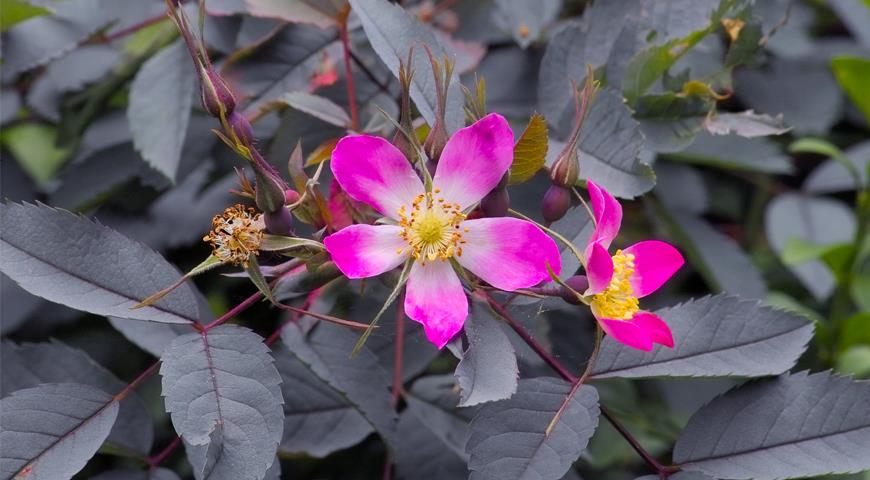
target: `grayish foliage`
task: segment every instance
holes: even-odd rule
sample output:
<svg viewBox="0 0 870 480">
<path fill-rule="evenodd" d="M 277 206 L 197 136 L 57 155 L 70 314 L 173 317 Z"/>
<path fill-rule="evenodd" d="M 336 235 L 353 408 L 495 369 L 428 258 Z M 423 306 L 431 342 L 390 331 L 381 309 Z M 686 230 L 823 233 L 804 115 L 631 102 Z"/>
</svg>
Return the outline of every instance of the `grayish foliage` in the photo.
<svg viewBox="0 0 870 480">
<path fill-rule="evenodd" d="M 283 346 L 277 345 L 274 350 L 275 362 L 282 379 L 282 390 L 285 398 L 284 411 L 284 433 L 280 448 L 283 453 L 304 453 L 320 459 L 334 452 L 357 444 L 374 431 L 372 426 L 350 401 L 319 377 Z"/>
<path fill-rule="evenodd" d="M 358 339 L 356 334 L 342 327 L 320 322 L 309 329 L 297 324 L 288 325 L 282 332 L 282 340 L 291 352 L 314 373 L 333 388 L 343 394 L 364 416 L 388 444 L 395 445 L 396 413 L 390 404 L 389 389 L 391 381 L 379 364 L 378 359 L 372 352 L 364 347 L 352 360 L 349 356 Z"/>
<path fill-rule="evenodd" d="M 472 433 L 465 449 L 470 455 L 469 468 L 472 472 L 470 479 L 525 479 L 555 480 L 562 477 L 579 457 L 597 427 L 599 411 L 597 390 L 589 386 L 582 386 L 572 397 L 568 397 L 571 385 L 563 381 L 552 378 L 535 378 L 521 380 L 517 393 L 509 400 L 488 404 L 481 408 L 471 424 Z M 561 414 L 548 435 L 546 430 L 561 408 Z"/>
<path fill-rule="evenodd" d="M 669 480 L 715 480 L 713 478 L 698 472 L 682 471 L 669 476 Z M 634 480 L 660 480 L 660 476 L 656 475 L 646 475 L 648 476 L 639 477 Z"/>
<path fill-rule="evenodd" d="M 121 469 L 108 471 L 90 478 L 90 480 L 180 480 L 180 477 L 172 471 L 165 468 L 157 468 L 155 469 L 140 470 L 126 469 Z"/>
<path fill-rule="evenodd" d="M 655 312 L 670 326 L 675 342 L 674 349 L 662 347 L 646 352 L 627 347 L 607 337 L 603 340 L 600 353 L 592 374 L 598 378 L 616 377 L 629 378 L 669 376 L 674 377 L 703 377 L 730 376 L 747 377 L 780 374 L 793 367 L 813 333 L 813 323 L 791 313 L 761 306 L 758 301 L 745 300 L 725 295 L 719 295 L 700 298 Z"/>
<path fill-rule="evenodd" d="M 699 471 L 718 478 L 765 480 L 774 480 L 837 473 L 850 473 L 870 468 L 870 409 L 870 383 L 837 376 L 827 372 L 812 374 L 802 372 L 745 385 L 716 398 L 692 417 L 677 441 L 673 459 L 688 470 Z"/>
<path fill-rule="evenodd" d="M 511 34 L 516 42 L 524 49 L 541 36 L 545 27 L 555 20 L 562 5 L 562 0 L 545 0 L 537 2 L 530 2 L 523 0 L 495 0 L 495 9 L 493 13 L 495 21 L 500 27 Z"/>
<path fill-rule="evenodd" d="M 398 79 L 399 61 L 406 62 L 410 48 L 414 48 L 411 68 L 415 71 L 411 86 L 411 96 L 420 113 L 430 125 L 434 125 L 437 106 L 434 78 L 431 65 L 423 46 L 429 48 L 436 59 L 443 60 L 444 50 L 432 31 L 400 7 L 384 0 L 350 0 L 354 12 L 358 15 L 371 45 L 380 58 Z M 454 77 L 448 90 L 445 117 L 445 126 L 450 133 L 464 125 L 463 96 L 459 86 L 458 78 Z"/>
<path fill-rule="evenodd" d="M 758 114 L 751 110 L 738 113 L 719 113 L 705 122 L 705 128 L 710 132 L 714 134 L 721 135 L 733 134 L 748 138 L 784 134 L 789 130 L 784 124 L 782 115 L 777 115 L 775 118 L 765 114 Z"/>
<path fill-rule="evenodd" d="M 827 193 L 845 191 L 853 191 L 856 187 L 856 182 L 845 166 L 835 159 L 829 159 L 810 173 L 803 185 L 803 190 L 814 193 Z M 870 141 L 863 141 L 843 151 L 844 155 L 848 161 L 854 165 L 859 175 L 859 185 L 866 186 L 868 182 L 867 176 L 870 165 Z"/>
<path fill-rule="evenodd" d="M 197 302 L 192 289 L 184 284 L 154 305 L 135 310 L 131 309 L 136 303 L 177 280 L 181 274 L 154 251 L 104 226 L 68 212 L 40 205 L 20 204 L 3 204 L 0 209 L 0 269 L 26 290 L 45 299 L 99 315 L 168 323 L 188 323 L 197 321 L 199 314 Z"/>
<path fill-rule="evenodd" d="M 789 157 L 783 154 L 778 146 L 769 139 L 761 138 L 746 138 L 733 135 L 718 136 L 703 132 L 696 137 L 694 142 L 675 157 L 690 162 L 725 169 L 747 170 L 768 173 L 788 174 L 794 170 Z"/>
<path fill-rule="evenodd" d="M 157 323 L 153 322 L 136 322 L 114 317 L 108 317 L 109 323 L 130 341 L 155 357 L 160 358 L 165 350 L 176 337 L 191 332 L 191 328 L 186 325 Z"/>
<path fill-rule="evenodd" d="M 127 113 L 135 147 L 146 161 L 173 183 L 176 179 L 189 121 L 195 86 L 197 86 L 197 75 L 184 43 L 179 39 L 146 62 L 138 72 L 131 86 L 129 104 Z"/>
<path fill-rule="evenodd" d="M 401 440 L 396 451 L 397 473 L 400 478 L 427 480 L 447 480 L 468 478 L 468 455 L 464 450 L 470 433 L 467 419 L 461 416 L 452 408 L 429 401 L 417 396 L 416 392 L 406 397 L 409 406 L 400 416 L 398 429 Z M 454 406 L 457 399 L 453 396 Z"/>
<path fill-rule="evenodd" d="M 15 391 L 33 387 L 46 383 L 77 383 L 96 387 L 109 395 L 115 395 L 124 389 L 125 385 L 110 372 L 90 358 L 85 352 L 70 347 L 58 341 L 47 343 L 27 343 L 19 345 L 9 341 L 3 341 L 1 353 L 3 374 L 0 378 L 0 396 L 4 397 Z M 154 436 L 151 416 L 139 396 L 135 393 L 131 393 L 121 401 L 117 419 L 106 441 L 112 445 L 146 456 L 150 451 Z"/>
<path fill-rule="evenodd" d="M 167 411 L 171 414 L 173 425 L 186 443 L 196 478 L 262 479 L 274 459 L 283 431 L 281 380 L 262 338 L 245 328 L 232 325 L 222 325 L 206 332 L 186 334 L 176 338 L 164 353 L 160 372 Z"/>
<path fill-rule="evenodd" d="M 658 162 L 655 167 L 657 179 L 655 192 L 665 206 L 671 209 L 699 215 L 706 212 L 710 203 L 710 196 L 703 178 L 697 170 L 689 166 L 667 162 Z"/>
<path fill-rule="evenodd" d="M 82 469 L 108 436 L 118 413 L 118 402 L 97 388 L 85 385 L 68 383 L 42 385 L 18 391 L 0 401 L 0 459 L 0 475 L 4 478 L 27 478 L 31 480 L 66 480 Z"/>
<path fill-rule="evenodd" d="M 460 407 L 466 407 L 509 398 L 516 392 L 519 374 L 515 351 L 508 337 L 497 320 L 493 318 L 483 305 L 476 305 L 472 314 L 466 319 L 464 330 L 469 343 L 456 369 L 455 374 L 460 390 Z"/>
<path fill-rule="evenodd" d="M 830 199 L 813 197 L 791 193 L 785 193 L 776 197 L 768 204 L 765 214 L 765 228 L 768 240 L 775 251 L 781 253 L 792 239 L 803 240 L 819 246 L 851 241 L 856 227 L 854 215 L 843 203 Z M 818 300 L 824 300 L 832 293 L 835 283 L 833 273 L 819 259 L 788 267 Z"/>
<path fill-rule="evenodd" d="M 345 110 L 328 98 L 303 92 L 293 92 L 285 94 L 281 100 L 290 106 L 338 127 L 346 128 L 350 126 L 350 118 Z"/>
</svg>

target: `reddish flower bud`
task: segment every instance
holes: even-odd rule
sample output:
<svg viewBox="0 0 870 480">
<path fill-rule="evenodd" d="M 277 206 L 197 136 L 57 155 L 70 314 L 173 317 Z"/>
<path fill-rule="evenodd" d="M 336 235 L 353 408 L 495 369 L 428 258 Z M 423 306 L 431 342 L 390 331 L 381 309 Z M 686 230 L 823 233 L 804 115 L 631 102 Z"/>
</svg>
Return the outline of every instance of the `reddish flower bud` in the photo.
<svg viewBox="0 0 870 480">
<path fill-rule="evenodd" d="M 291 189 L 287 189 L 285 192 L 285 205 L 289 206 L 298 202 L 301 197 L 299 193 Z"/>
<path fill-rule="evenodd" d="M 223 78 L 211 68 L 200 69 L 201 87 L 201 98 L 204 109 L 211 115 L 218 118 L 221 118 L 234 112 L 236 101 L 231 90 Z"/>
<path fill-rule="evenodd" d="M 255 200 L 258 208 L 265 213 L 276 212 L 280 210 L 286 210 L 284 207 L 286 200 L 286 190 L 288 190 L 288 186 L 275 169 L 262 158 L 256 150 L 252 149 L 252 165 L 255 173 L 256 179 Z"/>
<path fill-rule="evenodd" d="M 566 145 L 555 161 L 550 170 L 550 177 L 553 184 L 560 187 L 569 188 L 575 185 L 579 178 L 579 161 L 577 153 L 576 144 L 572 142 Z"/>
<path fill-rule="evenodd" d="M 272 212 L 266 212 L 263 216 L 266 228 L 269 233 L 276 235 L 291 236 L 293 233 L 293 214 L 286 208 L 281 207 L 279 210 Z"/>
<path fill-rule="evenodd" d="M 562 218 L 571 206 L 572 202 L 571 193 L 570 189 L 555 184 L 550 186 L 544 197 L 542 204 L 542 211 L 544 219 L 548 223 L 552 223 Z"/>
<path fill-rule="evenodd" d="M 424 150 L 431 161 L 437 163 L 449 137 L 443 124 L 442 118 L 437 118 L 435 125 L 430 131 L 423 145 Z"/>
<path fill-rule="evenodd" d="M 253 134 L 251 125 L 245 115 L 234 111 L 228 116 L 227 121 L 228 127 L 242 145 L 250 145 L 253 138 Z"/>
</svg>

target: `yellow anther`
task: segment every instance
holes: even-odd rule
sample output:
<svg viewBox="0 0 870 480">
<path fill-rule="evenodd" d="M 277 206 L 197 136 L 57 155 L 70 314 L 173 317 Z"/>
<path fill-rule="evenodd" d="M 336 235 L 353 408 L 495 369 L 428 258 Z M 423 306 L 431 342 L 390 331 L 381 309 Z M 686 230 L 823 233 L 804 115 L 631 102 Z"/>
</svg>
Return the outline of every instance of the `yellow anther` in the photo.
<svg viewBox="0 0 870 480">
<path fill-rule="evenodd" d="M 630 320 L 639 310 L 639 300 L 633 293 L 630 279 L 635 270 L 634 255 L 624 253 L 618 249 L 613 258 L 613 274 L 610 283 L 604 291 L 593 296 L 590 306 L 597 317 L 618 320 Z"/>
<path fill-rule="evenodd" d="M 408 244 L 410 248 L 410 255 L 425 264 L 426 261 L 445 260 L 453 256 L 457 251 L 455 247 L 461 240 L 460 223 L 466 218 L 456 204 L 455 209 L 441 199 L 436 199 L 432 191 L 418 196 L 412 202 L 412 214 L 408 216 L 404 207 L 398 209 L 399 224 L 402 228 L 400 235 Z M 441 191 L 436 189 L 435 193 Z"/>
<path fill-rule="evenodd" d="M 259 246 L 263 236 L 265 227 L 261 214 L 257 214 L 253 208 L 247 208 L 238 204 L 225 210 L 223 214 L 214 216 L 212 222 L 213 230 L 202 239 L 211 245 L 214 255 L 225 263 L 237 265 L 247 265 L 250 253 L 258 254 Z"/>
</svg>

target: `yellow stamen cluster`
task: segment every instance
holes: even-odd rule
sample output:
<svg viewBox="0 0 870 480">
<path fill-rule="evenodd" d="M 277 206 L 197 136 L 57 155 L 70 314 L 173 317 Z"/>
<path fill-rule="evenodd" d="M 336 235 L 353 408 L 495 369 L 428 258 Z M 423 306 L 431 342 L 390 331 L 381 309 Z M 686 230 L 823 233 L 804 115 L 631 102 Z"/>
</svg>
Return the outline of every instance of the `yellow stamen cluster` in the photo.
<svg viewBox="0 0 870 480">
<path fill-rule="evenodd" d="M 264 224 L 261 214 L 257 214 L 253 208 L 247 208 L 238 204 L 225 210 L 223 214 L 214 216 L 212 222 L 213 230 L 203 237 L 203 241 L 209 243 L 213 250 L 213 254 L 225 263 L 236 265 L 247 265 L 250 253 L 259 254 L 259 248 L 264 232 Z"/>
<path fill-rule="evenodd" d="M 462 228 L 460 224 L 466 217 L 459 204 L 446 202 L 444 198 L 438 197 L 440 189 L 418 195 L 413 201 L 409 211 L 404 205 L 397 211 L 402 229 L 400 236 L 407 242 L 410 255 L 414 258 L 423 262 L 439 259 L 446 260 L 455 255 L 462 256 L 462 234 L 468 232 L 468 228 Z M 399 249 L 397 253 L 402 253 L 405 249 Z"/>
<path fill-rule="evenodd" d="M 630 320 L 639 310 L 639 300 L 633 293 L 630 278 L 635 269 L 634 260 L 634 255 L 624 253 L 618 249 L 616 254 L 612 256 L 614 270 L 610 283 L 604 291 L 593 296 L 590 306 L 597 317 L 602 318 L 621 320 Z"/>
</svg>

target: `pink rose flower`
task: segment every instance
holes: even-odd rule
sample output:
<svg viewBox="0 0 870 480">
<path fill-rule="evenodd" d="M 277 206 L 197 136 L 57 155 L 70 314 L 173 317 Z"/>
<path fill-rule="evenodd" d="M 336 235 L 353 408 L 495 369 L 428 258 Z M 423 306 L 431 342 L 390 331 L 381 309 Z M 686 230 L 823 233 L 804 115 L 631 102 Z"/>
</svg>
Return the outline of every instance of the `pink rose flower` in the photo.
<svg viewBox="0 0 870 480">
<path fill-rule="evenodd" d="M 639 299 L 657 290 L 685 263 L 680 253 L 670 244 L 659 241 L 643 241 L 610 255 L 608 249 L 613 239 L 617 236 L 622 220 L 622 208 L 615 198 L 592 181 L 588 181 L 588 185 L 596 226 L 585 249 L 587 278 L 590 285 L 585 293 L 592 311 L 604 331 L 618 341 L 628 346 L 647 351 L 651 350 L 656 343 L 672 348 L 674 344 L 670 329 L 661 318 L 652 313 L 640 310 Z"/>
<path fill-rule="evenodd" d="M 426 191 L 420 177 L 402 153 L 385 139 L 369 135 L 347 136 L 339 141 L 332 155 L 331 168 L 335 178 L 350 198 L 368 204 L 387 218 L 387 225 L 352 225 L 325 238 L 324 243 L 337 267 L 349 278 L 372 277 L 396 268 L 410 258 L 414 261 L 408 277 L 404 307 L 407 316 L 423 325 L 428 339 L 441 349 L 461 328 L 468 314 L 468 301 L 451 259 L 494 287 L 508 291 L 529 287 L 549 278 L 547 263 L 558 274 L 561 257 L 555 242 L 534 224 L 515 218 L 486 218 L 467 220 L 466 216 L 483 197 L 497 185 L 512 163 L 514 138 L 507 121 L 499 114 L 490 114 L 473 124 L 456 132 L 448 141 L 441 155 L 430 191 Z"/>
</svg>

